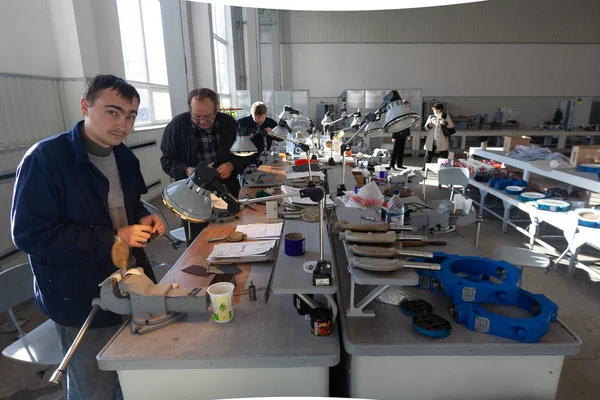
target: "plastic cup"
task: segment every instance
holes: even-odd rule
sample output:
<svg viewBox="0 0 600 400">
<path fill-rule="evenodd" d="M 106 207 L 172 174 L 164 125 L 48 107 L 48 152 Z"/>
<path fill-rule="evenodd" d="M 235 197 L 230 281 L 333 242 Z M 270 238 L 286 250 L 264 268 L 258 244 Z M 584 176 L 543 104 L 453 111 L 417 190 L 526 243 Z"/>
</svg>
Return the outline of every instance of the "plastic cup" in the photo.
<svg viewBox="0 0 600 400">
<path fill-rule="evenodd" d="M 227 282 L 219 282 L 208 287 L 207 292 L 210 296 L 214 320 L 218 323 L 225 323 L 231 321 L 233 318 L 233 292 L 235 287 L 234 284 Z"/>
</svg>

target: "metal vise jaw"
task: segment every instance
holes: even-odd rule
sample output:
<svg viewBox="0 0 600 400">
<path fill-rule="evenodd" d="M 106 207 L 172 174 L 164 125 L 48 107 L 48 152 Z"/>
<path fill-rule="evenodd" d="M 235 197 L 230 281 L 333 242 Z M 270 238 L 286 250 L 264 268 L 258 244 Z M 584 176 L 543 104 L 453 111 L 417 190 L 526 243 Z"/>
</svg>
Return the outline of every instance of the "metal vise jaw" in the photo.
<svg viewBox="0 0 600 400">
<path fill-rule="evenodd" d="M 93 305 L 99 305 L 102 309 L 123 315 L 131 315 L 131 326 L 133 334 L 144 334 L 165 326 L 182 318 L 187 312 L 206 312 L 208 308 L 208 300 L 205 289 L 195 288 L 178 288 L 176 284 L 154 284 L 143 272 L 141 268 L 129 269 L 122 277 L 120 270 L 114 273 L 100 284 L 100 298 L 94 300 Z"/>
</svg>

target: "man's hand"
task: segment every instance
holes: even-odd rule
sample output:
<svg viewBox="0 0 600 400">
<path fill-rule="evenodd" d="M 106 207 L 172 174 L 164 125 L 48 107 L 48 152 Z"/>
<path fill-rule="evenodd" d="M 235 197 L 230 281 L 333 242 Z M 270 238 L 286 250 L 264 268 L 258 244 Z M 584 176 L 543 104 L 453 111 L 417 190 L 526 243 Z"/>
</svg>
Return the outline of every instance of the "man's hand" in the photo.
<svg viewBox="0 0 600 400">
<path fill-rule="evenodd" d="M 191 166 L 185 169 L 187 170 L 185 172 L 187 177 L 188 177 L 195 171 L 195 167 L 191 167 Z"/>
<path fill-rule="evenodd" d="M 217 172 L 219 172 L 221 179 L 227 179 L 232 175 L 230 174 L 234 171 L 234 167 L 231 162 L 227 162 L 223 164 L 222 164 L 217 168 Z"/>
<path fill-rule="evenodd" d="M 165 233 L 165 227 L 163 222 L 157 214 L 151 214 L 151 215 L 141 218 L 139 222 L 140 224 L 152 227 L 151 235 L 151 239 L 155 239 L 157 237 Z"/>
<path fill-rule="evenodd" d="M 265 129 L 266 132 L 271 132 L 272 130 L 272 128 L 268 127 L 266 128 Z"/>
<path fill-rule="evenodd" d="M 122 228 L 118 230 L 118 234 L 122 240 L 123 240 L 131 247 L 146 247 L 147 243 L 151 236 L 151 228 L 146 225 L 135 224 Z"/>
<path fill-rule="evenodd" d="M 394 138 L 392 138 L 392 143 L 395 143 L 396 139 Z"/>
</svg>

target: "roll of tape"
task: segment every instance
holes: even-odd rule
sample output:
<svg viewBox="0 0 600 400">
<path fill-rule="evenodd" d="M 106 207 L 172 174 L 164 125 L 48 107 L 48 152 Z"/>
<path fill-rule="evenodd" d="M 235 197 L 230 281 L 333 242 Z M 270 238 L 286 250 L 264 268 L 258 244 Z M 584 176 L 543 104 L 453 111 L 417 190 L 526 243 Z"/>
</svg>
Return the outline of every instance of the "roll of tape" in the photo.
<svg viewBox="0 0 600 400">
<path fill-rule="evenodd" d="M 505 189 L 505 193 L 509 194 L 510 195 L 516 195 L 521 194 L 524 190 L 524 188 L 519 186 L 507 186 Z"/>
<path fill-rule="evenodd" d="M 592 209 L 579 209 L 575 211 L 577 214 L 579 222 L 579 225 L 594 228 L 600 228 L 600 210 Z"/>
<path fill-rule="evenodd" d="M 600 164 L 583 164 L 579 166 L 579 171 L 581 172 L 600 173 Z"/>
<path fill-rule="evenodd" d="M 536 201 L 537 209 L 541 210 L 555 212 L 564 212 L 569 211 L 571 206 L 568 202 L 560 200 L 546 199 L 541 199 Z"/>
<path fill-rule="evenodd" d="M 545 195 L 540 193 L 534 192 L 524 192 L 519 195 L 518 198 L 519 201 L 524 202 L 534 201 L 542 199 L 546 196 Z"/>
</svg>

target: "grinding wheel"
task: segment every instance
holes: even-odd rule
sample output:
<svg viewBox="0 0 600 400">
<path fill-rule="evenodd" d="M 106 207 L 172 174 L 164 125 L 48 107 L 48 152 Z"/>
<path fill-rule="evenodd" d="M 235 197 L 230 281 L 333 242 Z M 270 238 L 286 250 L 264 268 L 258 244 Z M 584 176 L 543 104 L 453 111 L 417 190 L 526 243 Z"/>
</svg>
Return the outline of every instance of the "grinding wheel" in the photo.
<svg viewBox="0 0 600 400">
<path fill-rule="evenodd" d="M 444 338 L 451 334 L 451 324 L 445 319 L 435 314 L 419 314 L 414 317 L 412 325 L 415 330 L 420 333 L 426 336 L 434 338 Z"/>
<path fill-rule="evenodd" d="M 416 315 L 425 314 L 432 314 L 433 308 L 431 304 L 423 300 L 417 299 L 410 300 L 406 299 L 400 303 L 400 308 L 403 313 L 411 317 L 415 317 Z"/>
</svg>

